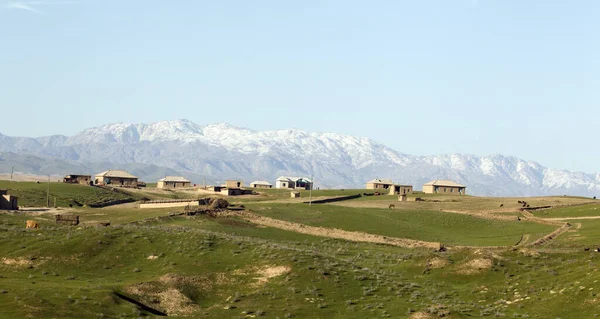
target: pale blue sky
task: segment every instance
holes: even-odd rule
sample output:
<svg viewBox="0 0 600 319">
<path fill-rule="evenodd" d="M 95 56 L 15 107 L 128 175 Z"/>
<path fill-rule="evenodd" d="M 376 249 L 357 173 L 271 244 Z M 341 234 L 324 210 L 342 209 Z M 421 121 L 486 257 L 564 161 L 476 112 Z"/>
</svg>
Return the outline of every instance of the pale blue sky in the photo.
<svg viewBox="0 0 600 319">
<path fill-rule="evenodd" d="M 510 1 L 506 0 L 374 1 L 224 1 L 139 1 L 135 0 L 27 1 L 0 1 L 0 107 L 4 118 L 8 113 L 14 121 L 0 121 L 0 133 L 14 136 L 71 135 L 87 127 L 114 122 L 147 122 L 186 118 L 200 124 L 223 122 L 258 130 L 290 128 L 343 133 L 368 137 L 405 153 L 420 155 L 460 152 L 481 155 L 500 153 L 537 161 L 549 167 L 600 172 L 599 127 L 600 111 L 600 1 Z"/>
</svg>

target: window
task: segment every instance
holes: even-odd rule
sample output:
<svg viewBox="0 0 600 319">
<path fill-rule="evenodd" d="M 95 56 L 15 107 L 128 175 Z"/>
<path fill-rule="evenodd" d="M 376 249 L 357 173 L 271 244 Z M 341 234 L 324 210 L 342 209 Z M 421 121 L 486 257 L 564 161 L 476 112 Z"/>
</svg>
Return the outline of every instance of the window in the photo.
<svg viewBox="0 0 600 319">
<path fill-rule="evenodd" d="M 452 193 L 454 189 L 452 187 L 450 190 L 451 194 Z"/>
</svg>

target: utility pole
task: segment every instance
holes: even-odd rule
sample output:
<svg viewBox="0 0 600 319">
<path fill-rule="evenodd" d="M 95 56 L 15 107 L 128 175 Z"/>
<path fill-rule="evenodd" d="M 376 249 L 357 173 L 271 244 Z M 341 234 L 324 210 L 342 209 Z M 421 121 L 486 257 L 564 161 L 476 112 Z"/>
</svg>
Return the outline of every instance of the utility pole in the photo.
<svg viewBox="0 0 600 319">
<path fill-rule="evenodd" d="M 10 178 L 10 182 L 12 182 L 13 178 L 14 170 L 14 166 L 12 166 Z"/>
<path fill-rule="evenodd" d="M 314 174 L 311 174 L 311 181 L 309 191 L 309 206 L 312 206 L 312 191 L 314 184 Z"/>
<path fill-rule="evenodd" d="M 48 175 L 47 191 L 47 207 L 50 207 L 49 190 L 50 186 L 50 175 Z"/>
</svg>

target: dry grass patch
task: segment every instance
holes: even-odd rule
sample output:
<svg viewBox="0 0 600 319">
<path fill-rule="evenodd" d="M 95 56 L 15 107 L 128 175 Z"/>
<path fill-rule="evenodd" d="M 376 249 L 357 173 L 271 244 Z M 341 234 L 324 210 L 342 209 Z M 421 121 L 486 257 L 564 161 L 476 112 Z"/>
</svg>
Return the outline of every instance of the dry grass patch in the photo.
<svg viewBox="0 0 600 319">
<path fill-rule="evenodd" d="M 439 257 L 436 257 L 429 259 L 426 264 L 426 267 L 430 269 L 433 269 L 444 268 L 444 267 L 449 265 L 450 263 L 448 259 Z"/>
<path fill-rule="evenodd" d="M 461 265 L 460 266 L 457 272 L 458 274 L 467 275 L 475 274 L 483 272 L 489 270 L 493 265 L 493 260 L 490 258 L 477 258 L 468 261 Z"/>
<path fill-rule="evenodd" d="M 410 315 L 409 319 L 435 319 L 439 318 L 439 316 L 422 311 L 418 311 L 420 312 L 416 312 Z"/>
<path fill-rule="evenodd" d="M 26 268 L 32 266 L 38 266 L 53 258 L 51 257 L 44 257 L 38 258 L 34 257 L 30 258 L 21 257 L 11 258 L 6 258 L 4 257 L 0 259 L 0 263 L 7 266 L 11 267 L 20 268 Z"/>
<path fill-rule="evenodd" d="M 291 267 L 287 266 L 264 266 L 264 268 L 257 271 L 256 273 L 259 277 L 256 277 L 257 281 L 256 285 L 263 285 L 265 284 L 272 278 L 278 277 L 288 273 L 291 271 Z"/>
</svg>

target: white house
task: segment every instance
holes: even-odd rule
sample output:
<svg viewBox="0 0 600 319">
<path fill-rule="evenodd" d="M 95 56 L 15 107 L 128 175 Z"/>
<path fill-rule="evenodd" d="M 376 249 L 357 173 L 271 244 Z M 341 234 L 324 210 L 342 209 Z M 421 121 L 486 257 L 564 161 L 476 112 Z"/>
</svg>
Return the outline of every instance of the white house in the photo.
<svg viewBox="0 0 600 319">
<path fill-rule="evenodd" d="M 309 178 L 299 177 L 294 177 L 282 176 L 276 179 L 275 187 L 282 189 L 303 189 L 308 190 L 312 188 L 313 182 Z"/>
</svg>

